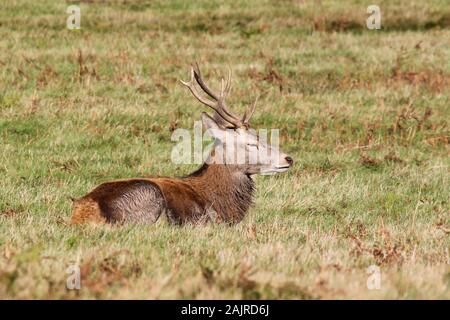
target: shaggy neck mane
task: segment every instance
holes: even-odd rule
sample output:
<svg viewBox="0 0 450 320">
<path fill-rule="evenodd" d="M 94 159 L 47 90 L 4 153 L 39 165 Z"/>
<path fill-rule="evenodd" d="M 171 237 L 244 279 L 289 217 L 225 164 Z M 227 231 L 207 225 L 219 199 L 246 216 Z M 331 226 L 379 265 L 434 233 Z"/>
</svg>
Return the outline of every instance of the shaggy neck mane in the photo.
<svg viewBox="0 0 450 320">
<path fill-rule="evenodd" d="M 211 206 L 218 214 L 221 219 L 226 222 L 238 222 L 242 220 L 252 203 L 252 197 L 254 189 L 254 183 L 250 176 L 245 174 L 235 166 L 231 165 L 217 164 L 205 164 L 196 171 L 182 179 L 189 183 Z"/>
</svg>

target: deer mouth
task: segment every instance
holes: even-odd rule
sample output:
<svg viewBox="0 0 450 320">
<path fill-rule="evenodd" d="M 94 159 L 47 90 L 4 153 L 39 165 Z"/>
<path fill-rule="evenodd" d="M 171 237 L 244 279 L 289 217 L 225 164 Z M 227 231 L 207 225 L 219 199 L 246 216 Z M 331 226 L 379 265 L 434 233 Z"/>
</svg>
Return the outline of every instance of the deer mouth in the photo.
<svg viewBox="0 0 450 320">
<path fill-rule="evenodd" d="M 262 170 L 261 170 L 260 174 L 265 175 L 272 175 L 278 173 L 286 172 L 290 167 L 289 165 L 285 166 L 278 166 L 270 169 Z"/>
</svg>

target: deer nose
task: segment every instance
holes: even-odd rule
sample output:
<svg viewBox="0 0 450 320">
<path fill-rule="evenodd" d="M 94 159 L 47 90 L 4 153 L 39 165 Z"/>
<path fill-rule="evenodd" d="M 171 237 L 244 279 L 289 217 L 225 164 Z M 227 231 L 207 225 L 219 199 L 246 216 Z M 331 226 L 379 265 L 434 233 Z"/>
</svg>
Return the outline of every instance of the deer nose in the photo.
<svg viewBox="0 0 450 320">
<path fill-rule="evenodd" d="M 286 156 L 285 159 L 291 167 L 291 165 L 292 165 L 294 161 L 292 157 L 288 156 Z"/>
</svg>

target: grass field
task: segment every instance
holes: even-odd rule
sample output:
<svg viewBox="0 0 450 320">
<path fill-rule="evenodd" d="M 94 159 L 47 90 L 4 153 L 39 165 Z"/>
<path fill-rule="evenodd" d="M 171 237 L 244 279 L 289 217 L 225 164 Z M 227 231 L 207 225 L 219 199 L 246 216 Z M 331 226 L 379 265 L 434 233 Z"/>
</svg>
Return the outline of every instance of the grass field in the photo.
<svg viewBox="0 0 450 320">
<path fill-rule="evenodd" d="M 196 1 L 61 1 L 1 0 L 0 11 L 0 298 L 171 298 L 234 298 L 238 299 L 295 298 L 450 298 L 450 205 L 449 201 L 450 179 L 450 7 L 447 0 L 417 1 Z M 189 63 L 200 60 L 207 78 L 214 82 L 229 64 L 234 71 L 233 92 L 229 102 L 239 113 L 260 93 L 259 106 L 252 122 L 258 128 L 280 128 L 282 149 L 293 156 L 297 163 L 288 173 L 269 177 L 256 177 L 257 191 L 254 205 L 243 222 L 233 227 L 219 225 L 172 227 L 163 219 L 153 226 L 69 226 L 71 197 L 80 197 L 98 184 L 111 179 L 156 175 L 181 176 L 195 169 L 196 165 L 174 165 L 170 161 L 173 128 L 191 128 L 204 109 L 177 80 L 189 78 Z M 81 31 L 66 29 L 67 5 L 81 4 Z M 382 30 L 366 29 L 367 5 L 377 4 L 381 7 Z M 66 289 L 67 268 L 75 263 L 81 269 L 81 290 Z M 367 288 L 368 266 L 377 265 L 381 272 L 381 288 L 375 291 Z"/>
</svg>

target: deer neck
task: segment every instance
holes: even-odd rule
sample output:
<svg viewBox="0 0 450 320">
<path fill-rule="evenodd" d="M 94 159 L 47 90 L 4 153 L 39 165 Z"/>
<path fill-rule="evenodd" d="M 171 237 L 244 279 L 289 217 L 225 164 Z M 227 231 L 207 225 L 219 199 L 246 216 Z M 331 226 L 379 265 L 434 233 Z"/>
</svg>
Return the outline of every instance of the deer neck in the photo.
<svg viewBox="0 0 450 320">
<path fill-rule="evenodd" d="M 239 222 L 244 216 L 252 203 L 252 197 L 254 189 L 254 183 L 250 176 L 241 171 L 238 166 L 221 164 L 208 164 L 204 163 L 202 167 L 184 179 L 203 197 L 213 210 L 215 210 L 220 218 L 226 222 Z"/>
</svg>

